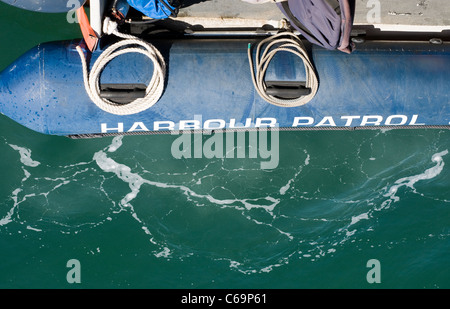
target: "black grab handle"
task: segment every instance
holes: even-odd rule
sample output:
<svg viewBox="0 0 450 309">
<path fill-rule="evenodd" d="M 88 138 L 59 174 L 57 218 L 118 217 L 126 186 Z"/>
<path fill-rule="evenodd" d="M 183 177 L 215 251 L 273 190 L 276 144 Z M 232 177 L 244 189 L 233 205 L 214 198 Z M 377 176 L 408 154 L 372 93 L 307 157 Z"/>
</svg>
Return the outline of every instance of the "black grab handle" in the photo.
<svg viewBox="0 0 450 309">
<path fill-rule="evenodd" d="M 311 94 L 311 89 L 306 87 L 306 82 L 302 81 L 303 82 L 293 81 L 266 81 L 266 93 L 272 96 L 282 99 L 295 99 L 304 96 Z"/>
<path fill-rule="evenodd" d="M 144 84 L 100 84 L 100 97 L 104 98 L 119 104 L 128 104 L 136 99 L 145 97 L 146 89 L 147 86 Z"/>
</svg>

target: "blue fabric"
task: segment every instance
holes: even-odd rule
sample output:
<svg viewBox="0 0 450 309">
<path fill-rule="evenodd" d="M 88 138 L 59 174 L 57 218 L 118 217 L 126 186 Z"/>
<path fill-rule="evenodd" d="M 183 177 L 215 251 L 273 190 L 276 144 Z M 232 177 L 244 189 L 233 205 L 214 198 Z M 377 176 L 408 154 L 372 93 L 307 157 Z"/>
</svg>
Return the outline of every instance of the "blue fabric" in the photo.
<svg viewBox="0 0 450 309">
<path fill-rule="evenodd" d="M 170 5 L 167 0 L 127 0 L 130 6 L 146 15 L 147 16 L 154 19 L 162 19 L 170 17 L 172 13 L 164 4 L 164 3 L 168 6 L 174 10 L 176 10 L 176 8 Z"/>
</svg>

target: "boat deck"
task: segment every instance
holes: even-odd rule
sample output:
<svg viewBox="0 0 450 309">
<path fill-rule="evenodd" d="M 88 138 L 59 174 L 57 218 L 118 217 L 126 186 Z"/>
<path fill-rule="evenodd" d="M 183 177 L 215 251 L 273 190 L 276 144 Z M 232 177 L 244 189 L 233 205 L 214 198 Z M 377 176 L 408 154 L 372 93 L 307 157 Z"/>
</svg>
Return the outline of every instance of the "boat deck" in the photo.
<svg viewBox="0 0 450 309">
<path fill-rule="evenodd" d="M 372 26 L 384 31 L 408 31 L 439 32 L 450 28 L 450 7 L 447 0 L 408 0 L 398 1 L 382 0 L 376 1 L 356 0 L 354 26 Z M 207 27 L 251 26 L 261 24 L 275 25 L 284 18 L 282 14 L 274 3 L 252 4 L 239 0 L 185 0 L 177 19 L 190 24 L 200 24 Z"/>
</svg>

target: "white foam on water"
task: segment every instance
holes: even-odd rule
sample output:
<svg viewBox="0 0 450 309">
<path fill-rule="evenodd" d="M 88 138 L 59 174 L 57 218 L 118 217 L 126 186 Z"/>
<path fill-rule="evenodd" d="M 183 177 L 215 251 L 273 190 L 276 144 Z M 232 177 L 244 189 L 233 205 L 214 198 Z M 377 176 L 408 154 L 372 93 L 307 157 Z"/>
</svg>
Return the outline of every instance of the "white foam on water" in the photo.
<svg viewBox="0 0 450 309">
<path fill-rule="evenodd" d="M 304 162 L 304 165 L 300 167 L 298 171 L 295 174 L 284 186 L 280 188 L 279 193 L 282 195 L 284 195 L 289 189 L 292 183 L 302 171 L 304 166 L 305 166 L 309 165 L 310 159 L 310 155 L 305 151 L 304 151 L 307 156 Z"/>
<path fill-rule="evenodd" d="M 222 257 L 214 259 L 217 261 L 227 261 L 229 264 L 229 268 L 231 269 L 247 275 L 261 273 L 268 273 L 272 271 L 276 268 L 289 264 L 290 258 L 297 253 L 295 249 L 293 252 L 289 253 L 285 256 L 280 258 L 275 262 L 271 264 L 264 266 L 260 268 L 256 267 L 253 265 L 248 266 L 245 264 L 235 260 L 228 258 Z"/>
<path fill-rule="evenodd" d="M 25 175 L 23 179 L 22 178 L 22 182 L 26 181 L 30 176 L 31 175 L 27 170 L 23 169 Z"/>
<path fill-rule="evenodd" d="M 414 186 L 419 181 L 432 179 L 439 175 L 442 171 L 444 167 L 445 163 L 441 157 L 448 154 L 448 150 L 444 150 L 444 151 L 437 153 L 432 156 L 431 161 L 436 163 L 436 165 L 426 170 L 420 174 L 401 178 L 396 181 L 390 188 L 385 187 L 386 192 L 383 196 L 389 198 L 381 204 L 381 209 L 388 208 L 392 202 L 398 202 L 400 199 L 396 194 L 401 187 L 407 187 L 413 190 L 413 192 L 417 192 Z"/>
<path fill-rule="evenodd" d="M 281 195 L 284 195 L 286 192 L 290 187 L 290 185 L 293 179 L 290 179 L 286 185 L 282 187 L 281 187 L 279 191 Z"/>
<path fill-rule="evenodd" d="M 11 148 L 19 152 L 20 157 L 20 161 L 26 166 L 33 167 L 40 165 L 40 162 L 31 159 L 31 150 L 26 148 L 11 144 L 8 144 Z M 0 226 L 3 226 L 11 222 L 12 222 L 12 217 L 16 208 L 20 202 L 18 200 L 18 194 L 23 190 L 20 188 L 16 188 L 12 193 L 11 197 L 14 202 L 13 206 L 7 213 L 4 217 L 0 219 Z M 32 174 L 22 166 L 22 170 L 24 171 L 24 176 L 21 181 L 23 184 Z M 35 195 L 31 194 L 24 197 L 24 199 Z"/>
<path fill-rule="evenodd" d="M 13 222 L 16 218 L 18 223 L 24 224 L 26 220 L 18 218 L 19 216 L 14 217 L 14 214 L 18 211 L 19 205 L 31 198 L 42 196 L 47 199 L 50 193 L 56 191 L 61 187 L 66 185 L 72 182 L 68 178 L 72 177 L 72 178 L 81 173 L 88 171 L 88 168 L 74 172 L 74 174 L 67 178 L 62 177 L 50 178 L 52 177 L 43 176 L 31 179 L 39 183 L 42 181 L 55 183 L 48 191 L 40 192 L 26 193 L 30 190 L 39 190 L 40 186 L 38 185 L 29 186 L 25 183 L 31 178 L 31 173 L 24 166 L 35 167 L 41 164 L 41 163 L 31 159 L 31 151 L 23 147 L 9 144 L 13 149 L 18 150 L 21 155 L 21 161 L 24 165 L 22 168 L 24 176 L 21 181 L 20 187 L 15 189 L 11 192 L 10 199 L 14 202 L 11 208 L 1 220 L 0 218 L 0 226 Z M 67 166 L 60 166 L 65 173 L 65 168 L 88 164 L 90 162 L 83 162 Z M 34 224 L 25 226 L 28 230 L 43 231 L 36 227 L 32 227 Z M 22 189 L 26 187 L 26 190 Z M 57 224 L 59 223 L 55 222 L 53 223 Z"/>
<path fill-rule="evenodd" d="M 29 230 L 32 230 L 37 232 L 41 232 L 43 230 L 41 229 L 35 228 L 28 225 L 26 228 Z"/>
<path fill-rule="evenodd" d="M 13 206 L 1 220 L 0 218 L 0 226 L 3 226 L 11 222 L 12 222 L 12 217 L 16 208 L 18 204 L 18 195 L 22 190 L 21 188 L 17 188 L 12 192 L 11 199 L 12 199 L 14 203 Z M 22 180 L 22 182 L 29 178 L 30 174 L 29 172 L 24 169 L 23 169 L 25 173 L 25 176 Z"/>
<path fill-rule="evenodd" d="M 35 197 L 37 195 L 34 193 L 28 194 L 23 196 L 23 197 L 19 202 L 18 198 L 18 194 L 23 191 L 22 190 L 21 188 L 17 188 L 12 192 L 12 196 L 11 197 L 14 202 L 14 204 L 12 208 L 7 212 L 6 216 L 1 219 L 0 220 L 0 226 L 6 225 L 7 224 L 13 221 L 12 217 L 19 204 L 31 197 Z"/>
<path fill-rule="evenodd" d="M 3 226 L 13 221 L 12 220 L 11 218 L 13 213 L 13 209 L 11 209 L 6 215 L 4 218 L 0 219 L 0 226 Z"/>
<path fill-rule="evenodd" d="M 415 175 L 401 178 L 395 181 L 393 185 L 389 187 L 387 186 L 382 189 L 386 192 L 383 196 L 388 198 L 381 203 L 381 205 L 360 214 L 351 217 L 351 222 L 346 226 L 338 230 L 341 232 L 345 230 L 346 237 L 343 242 L 356 233 L 356 228 L 350 231 L 349 227 L 356 224 L 362 220 L 368 220 L 373 217 L 373 212 L 389 208 L 391 204 L 400 201 L 400 197 L 396 195 L 398 191 L 401 187 L 406 187 L 411 189 L 415 192 L 417 192 L 414 186 L 418 181 L 433 179 L 441 173 L 445 164 L 442 158 L 443 156 L 448 154 L 448 149 L 432 155 L 431 161 L 436 163 L 436 165 L 426 170 L 422 173 Z M 368 205 L 375 205 L 372 203 L 368 203 Z"/>
<path fill-rule="evenodd" d="M 160 257 L 168 258 L 171 254 L 171 250 L 169 248 L 165 247 L 164 247 L 162 251 L 155 254 L 154 255 L 159 258 Z"/>
<path fill-rule="evenodd" d="M 233 198 L 225 199 L 219 199 L 209 194 L 200 194 L 185 185 L 171 184 L 146 179 L 126 165 L 119 163 L 109 157 L 110 153 L 117 151 L 123 144 L 123 137 L 115 137 L 110 146 L 95 153 L 93 159 L 103 171 L 114 174 L 121 180 L 128 184 L 130 190 L 120 201 L 120 206 L 130 209 L 133 218 L 140 223 L 143 231 L 148 235 L 152 244 L 158 247 L 153 253 L 157 258 L 170 258 L 177 255 L 176 250 L 163 241 L 158 241 L 152 236 L 149 227 L 145 226 L 145 220 L 141 220 L 131 204 L 134 199 L 139 195 L 142 185 L 149 185 L 158 188 L 174 189 L 186 197 L 187 201 L 199 206 L 205 206 L 198 200 L 203 200 L 223 208 L 233 208 L 242 212 L 243 216 L 254 223 L 268 226 L 288 238 L 291 243 L 295 243 L 297 235 L 282 231 L 273 224 L 275 219 L 284 215 L 274 215 L 274 209 L 281 203 L 281 199 L 268 196 L 258 198 L 246 199 Z M 315 261 L 326 255 L 333 255 L 345 242 L 354 241 L 357 230 L 354 225 L 363 220 L 368 220 L 372 218 L 373 212 L 379 210 L 373 202 L 367 200 L 367 205 L 373 207 L 370 210 L 354 215 L 350 219 L 340 220 L 346 222 L 344 227 L 337 230 L 339 239 L 334 238 L 327 242 L 322 241 L 318 243 L 302 244 L 302 240 L 298 242 L 304 252 L 298 251 L 298 247 L 292 250 L 301 258 Z M 415 184 L 420 181 L 434 178 L 441 173 L 444 167 L 444 161 L 442 157 L 448 154 L 447 150 L 432 155 L 431 161 L 436 164 L 422 173 L 399 179 L 391 186 L 385 186 L 386 192 L 383 196 L 389 199 L 383 203 L 397 202 L 400 198 L 396 195 L 400 187 L 406 187 L 415 190 Z M 268 259 L 266 265 L 255 266 L 246 260 L 238 261 L 234 258 L 228 257 L 214 258 L 218 260 L 225 260 L 229 262 L 229 267 L 242 273 L 249 274 L 270 272 L 276 268 L 289 263 L 289 259 L 294 253 L 279 259 Z M 304 165 L 300 166 L 291 179 L 283 186 L 279 190 L 280 195 L 285 195 L 302 171 L 310 162 L 310 157 L 307 153 Z M 271 215 L 274 220 L 267 223 L 262 220 L 258 220 L 252 217 L 250 211 L 261 209 Z M 358 204 L 366 201 L 362 199 L 348 201 L 345 203 Z M 320 218 L 314 220 L 326 222 L 334 221 Z M 194 176 L 206 170 L 206 167 L 200 171 L 193 173 Z M 310 246 L 309 250 L 303 246 Z M 200 179 L 197 184 L 201 183 Z"/>
<path fill-rule="evenodd" d="M 304 162 L 305 166 L 309 165 L 310 159 L 310 155 L 306 153 L 306 151 L 304 152 L 308 155 L 307 156 Z"/>
<path fill-rule="evenodd" d="M 369 219 L 369 214 L 367 213 L 362 213 L 362 214 L 355 216 L 352 217 L 351 221 L 350 226 L 354 224 L 355 224 L 361 220 L 365 219 L 365 220 Z"/>
<path fill-rule="evenodd" d="M 32 160 L 31 157 L 31 150 L 26 148 L 17 146 L 18 145 L 9 144 L 10 147 L 19 152 L 20 156 L 20 161 L 25 165 L 31 167 L 35 167 L 39 165 L 41 163 L 40 162 Z"/>
<path fill-rule="evenodd" d="M 236 198 L 228 199 L 218 199 L 208 194 L 200 194 L 185 185 L 171 184 L 149 180 L 144 178 L 129 167 L 116 161 L 108 156 L 110 152 L 114 152 L 122 146 L 122 137 L 115 137 L 111 145 L 102 150 L 98 151 L 93 155 L 93 159 L 100 168 L 105 172 L 114 174 L 121 180 L 128 184 L 130 191 L 121 200 L 119 204 L 121 208 L 130 210 L 132 216 L 141 226 L 143 231 L 150 236 L 150 242 L 160 248 L 153 253 L 157 257 L 168 258 L 173 254 L 165 243 L 159 243 L 155 240 L 145 222 L 141 219 L 131 203 L 136 198 L 140 192 L 142 185 L 150 185 L 158 188 L 175 189 L 180 191 L 188 200 L 193 202 L 199 207 L 198 200 L 204 200 L 209 202 L 222 208 L 230 207 L 240 211 L 251 211 L 255 209 L 261 209 L 275 218 L 273 212 L 276 206 L 280 203 L 280 199 L 267 196 L 259 198 L 243 199 Z M 289 239 L 293 241 L 293 237 L 290 233 L 284 232 L 270 223 L 264 223 L 253 218 L 247 213 L 243 213 L 244 217 L 256 224 L 263 224 L 275 230 Z M 269 267 L 265 267 L 264 272 L 270 271 L 275 265 Z M 309 155 L 305 162 L 307 164 L 309 160 Z M 232 263 L 232 267 L 239 265 Z"/>
<path fill-rule="evenodd" d="M 109 146 L 107 151 L 110 152 L 114 152 L 119 148 L 122 146 L 122 142 L 123 136 L 118 136 L 114 137 L 112 142 L 110 146 Z"/>
<path fill-rule="evenodd" d="M 280 263 L 278 263 L 271 265 L 265 267 L 258 271 L 260 273 L 267 273 L 271 272 L 275 268 L 283 266 L 289 264 L 289 259 L 290 258 L 286 257 L 282 259 Z"/>
<path fill-rule="evenodd" d="M 106 172 L 114 173 L 120 179 L 129 184 L 131 191 L 122 199 L 120 204 L 123 206 L 132 206 L 129 204 L 138 194 L 142 185 L 146 184 L 160 188 L 167 188 L 178 189 L 190 199 L 191 197 L 208 200 L 210 203 L 222 206 L 233 206 L 237 204 L 242 205 L 245 209 L 250 210 L 256 208 L 261 208 L 271 214 L 280 201 L 279 199 L 276 199 L 269 196 L 258 199 L 217 199 L 208 194 L 198 194 L 188 187 L 184 185 L 178 185 L 152 181 L 145 179 L 138 174 L 131 171 L 131 168 L 123 164 L 119 163 L 108 157 L 106 152 L 102 150 L 94 154 L 93 158 L 100 168 Z M 113 148 L 115 152 L 122 144 L 122 138 L 113 141 L 114 146 Z M 257 203 L 260 199 L 271 202 L 269 205 L 261 205 Z"/>
</svg>

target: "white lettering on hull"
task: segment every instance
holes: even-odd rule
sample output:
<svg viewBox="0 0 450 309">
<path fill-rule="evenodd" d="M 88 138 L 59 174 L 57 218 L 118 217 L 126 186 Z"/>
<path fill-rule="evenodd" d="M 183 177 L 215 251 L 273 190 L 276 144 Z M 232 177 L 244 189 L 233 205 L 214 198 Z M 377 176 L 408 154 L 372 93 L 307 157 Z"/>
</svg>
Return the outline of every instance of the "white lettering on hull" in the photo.
<svg viewBox="0 0 450 309">
<path fill-rule="evenodd" d="M 423 126 L 427 124 L 419 122 L 419 115 L 413 115 L 410 117 L 406 115 L 390 115 L 386 117 L 379 115 L 347 115 L 339 117 L 325 116 L 320 118 L 316 118 L 309 116 L 304 116 L 294 117 L 290 125 L 283 126 L 279 124 L 276 118 L 267 117 L 254 119 L 248 118 L 245 120 L 245 124 L 239 123 L 234 119 L 224 120 L 226 119 L 209 119 L 203 122 L 200 116 L 195 116 L 196 119 L 182 120 L 177 122 L 169 120 L 159 121 L 154 121 L 153 123 L 135 122 L 125 127 L 124 123 L 120 122 L 113 124 L 101 123 L 101 133 L 116 133 L 146 131 L 172 131 L 195 130 L 211 130 L 234 129 L 257 128 L 290 127 L 296 128 L 307 127 L 357 127 L 380 126 Z"/>
</svg>

